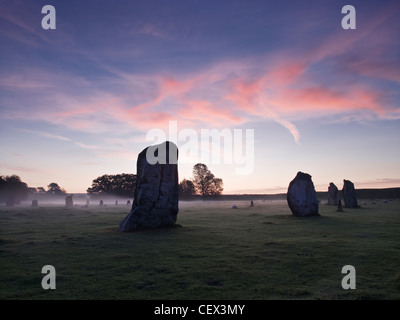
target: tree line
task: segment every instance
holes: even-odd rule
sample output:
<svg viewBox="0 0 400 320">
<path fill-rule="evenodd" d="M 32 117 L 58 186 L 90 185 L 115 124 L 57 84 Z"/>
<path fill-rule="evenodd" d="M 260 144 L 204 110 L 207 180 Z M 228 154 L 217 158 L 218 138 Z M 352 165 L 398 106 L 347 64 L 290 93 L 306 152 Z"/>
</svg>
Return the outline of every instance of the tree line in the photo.
<svg viewBox="0 0 400 320">
<path fill-rule="evenodd" d="M 193 168 L 193 175 L 192 179 L 184 179 L 180 182 L 178 187 L 180 196 L 184 199 L 192 198 L 197 196 L 208 197 L 214 197 L 222 194 L 223 188 L 223 182 L 221 178 L 215 177 L 205 164 L 198 163 Z M 54 196 L 60 196 L 64 195 L 68 192 L 57 184 L 53 182 L 48 185 L 46 190 L 42 187 L 33 188 L 28 186 L 19 176 L 15 175 L 9 176 L 0 176 L 0 203 L 5 203 L 9 206 L 13 206 L 27 199 L 30 194 L 44 194 Z M 91 186 L 87 190 L 87 194 L 92 195 L 111 195 L 129 198 L 133 198 L 136 186 L 137 175 L 133 174 L 123 174 L 109 175 L 105 174 L 93 180 Z"/>
<path fill-rule="evenodd" d="M 43 187 L 33 188 L 28 187 L 27 183 L 23 182 L 19 176 L 15 175 L 9 176 L 0 176 L 0 203 L 6 203 L 6 205 L 11 207 L 20 203 L 28 198 L 29 194 L 36 194 L 59 195 L 63 195 L 67 192 L 56 183 L 51 183 L 47 186 L 48 190 L 46 191 Z"/>
<path fill-rule="evenodd" d="M 199 164 L 194 165 L 193 172 L 193 179 L 183 179 L 179 184 L 179 194 L 184 198 L 189 198 L 195 196 L 214 196 L 221 195 L 223 190 L 223 180 L 215 177 L 207 167 L 205 164 Z M 112 195 L 131 198 L 134 196 L 136 185 L 137 175 L 133 174 L 124 174 L 110 175 L 103 175 L 93 180 L 91 187 L 87 189 L 87 193 L 91 195 Z"/>
</svg>

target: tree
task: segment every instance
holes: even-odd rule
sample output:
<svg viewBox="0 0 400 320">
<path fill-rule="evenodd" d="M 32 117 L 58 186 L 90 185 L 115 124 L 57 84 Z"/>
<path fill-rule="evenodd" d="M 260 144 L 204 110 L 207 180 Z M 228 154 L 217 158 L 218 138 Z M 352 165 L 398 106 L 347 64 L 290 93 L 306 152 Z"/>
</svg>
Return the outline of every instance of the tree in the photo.
<svg viewBox="0 0 400 320">
<path fill-rule="evenodd" d="M 179 187 L 179 192 L 180 196 L 186 197 L 190 197 L 196 194 L 196 192 L 195 187 L 193 181 L 185 179 L 183 179 L 179 184 L 178 189 Z"/>
<path fill-rule="evenodd" d="M 36 189 L 37 193 L 46 193 L 45 189 L 42 187 L 37 187 Z"/>
<path fill-rule="evenodd" d="M 28 190 L 30 194 L 45 194 L 46 192 L 46 190 L 42 187 L 29 187 Z"/>
<path fill-rule="evenodd" d="M 13 206 L 20 203 L 23 200 L 27 199 L 28 195 L 28 188 L 27 184 L 21 181 L 20 177 L 16 175 L 11 175 L 13 176 L 0 177 L 0 202 L 6 202 L 8 206 Z"/>
<path fill-rule="evenodd" d="M 133 197 L 135 192 L 137 175 L 132 174 L 124 174 L 110 175 L 104 175 L 97 178 L 92 182 L 92 186 L 87 189 L 87 193 L 93 195 L 103 194 L 107 194 L 119 196 L 124 197 Z"/>
<path fill-rule="evenodd" d="M 223 190 L 223 180 L 220 178 L 214 178 L 211 185 L 210 191 L 210 195 L 212 195 L 216 196 L 217 195 L 221 195 Z"/>
<path fill-rule="evenodd" d="M 6 200 L 6 187 L 7 185 L 6 178 L 2 176 L 0 176 L 0 202 L 5 202 Z"/>
<path fill-rule="evenodd" d="M 65 195 L 66 193 L 66 191 L 60 187 L 57 183 L 53 182 L 47 186 L 48 188 L 47 194 L 58 195 Z"/>
<path fill-rule="evenodd" d="M 222 179 L 215 177 L 207 167 L 205 164 L 198 163 L 194 166 L 193 171 L 193 182 L 195 187 L 196 193 L 205 196 L 210 196 L 221 195 L 223 190 L 223 183 Z"/>
</svg>

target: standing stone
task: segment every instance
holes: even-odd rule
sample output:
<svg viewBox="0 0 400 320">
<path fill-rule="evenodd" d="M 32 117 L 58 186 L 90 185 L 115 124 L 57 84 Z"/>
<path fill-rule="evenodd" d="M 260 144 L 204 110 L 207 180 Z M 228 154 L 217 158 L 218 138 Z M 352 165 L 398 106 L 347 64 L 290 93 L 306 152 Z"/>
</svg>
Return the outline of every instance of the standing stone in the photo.
<svg viewBox="0 0 400 320">
<path fill-rule="evenodd" d="M 254 203 L 253 200 L 251 200 L 250 207 L 254 207 Z"/>
<path fill-rule="evenodd" d="M 288 188 L 287 197 L 288 204 L 293 214 L 293 215 L 302 217 L 307 216 L 314 216 L 319 215 L 318 212 L 319 203 L 316 194 L 315 188 L 310 175 L 302 172 L 298 172 L 296 176 L 290 183 Z"/>
<path fill-rule="evenodd" d="M 343 212 L 342 204 L 341 200 L 338 201 L 337 212 Z"/>
<path fill-rule="evenodd" d="M 99 205 L 99 206 L 103 206 L 104 204 L 103 200 L 100 200 Z"/>
<path fill-rule="evenodd" d="M 342 191 L 343 199 L 346 207 L 349 208 L 355 208 L 358 206 L 357 203 L 356 193 L 354 185 L 351 181 L 347 180 L 344 180 L 344 183 Z"/>
<path fill-rule="evenodd" d="M 178 167 L 177 163 L 178 157 L 178 149 L 176 145 L 168 141 L 158 145 L 147 147 L 138 155 L 137 164 L 137 177 L 135 193 L 131 211 L 127 216 L 120 224 L 119 232 L 130 232 L 139 229 L 164 227 L 173 225 L 176 223 L 178 211 Z"/>
<path fill-rule="evenodd" d="M 38 206 L 38 200 L 32 200 L 31 208 L 32 207 L 37 208 Z"/>
<path fill-rule="evenodd" d="M 328 204 L 331 205 L 337 205 L 338 203 L 338 190 L 337 186 L 333 183 L 331 182 L 328 188 Z"/>
<path fill-rule="evenodd" d="M 66 196 L 65 201 L 66 207 L 68 208 L 72 208 L 73 206 L 73 202 L 72 195 L 68 196 Z"/>
</svg>

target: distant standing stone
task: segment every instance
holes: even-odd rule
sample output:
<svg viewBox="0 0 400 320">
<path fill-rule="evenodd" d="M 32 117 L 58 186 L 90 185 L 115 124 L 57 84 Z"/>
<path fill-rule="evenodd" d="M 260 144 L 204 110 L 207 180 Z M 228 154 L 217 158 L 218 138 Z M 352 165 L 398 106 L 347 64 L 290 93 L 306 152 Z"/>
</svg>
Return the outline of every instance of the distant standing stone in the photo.
<svg viewBox="0 0 400 320">
<path fill-rule="evenodd" d="M 99 206 L 103 206 L 104 204 L 103 200 L 100 200 L 99 205 Z"/>
<path fill-rule="evenodd" d="M 233 204 L 232 209 L 237 209 L 237 207 L 238 206 L 234 205 Z"/>
<path fill-rule="evenodd" d="M 65 203 L 67 208 L 72 208 L 73 206 L 73 202 L 72 195 L 68 196 L 66 196 Z"/>
<path fill-rule="evenodd" d="M 337 212 L 343 212 L 342 203 L 340 199 L 338 202 Z"/>
<path fill-rule="evenodd" d="M 354 185 L 351 181 L 347 180 L 344 180 L 344 183 L 342 191 L 343 199 L 346 207 L 349 208 L 355 208 L 358 206 L 357 203 L 356 193 Z"/>
<path fill-rule="evenodd" d="M 178 209 L 178 149 L 176 145 L 168 141 L 161 144 L 146 148 L 138 155 L 137 164 L 137 178 L 134 199 L 131 211 L 127 216 L 120 224 L 119 232 L 131 232 L 140 229 L 165 227 L 174 225 L 177 219 Z"/>
<path fill-rule="evenodd" d="M 250 207 L 254 207 L 254 202 L 252 201 L 251 200 Z"/>
<path fill-rule="evenodd" d="M 319 215 L 318 212 L 319 204 L 314 186 L 314 185 L 309 174 L 301 172 L 298 172 L 296 176 L 290 183 L 288 188 L 287 197 L 288 204 L 293 214 L 293 215 L 302 217 L 307 216 L 314 216 Z"/>
<path fill-rule="evenodd" d="M 118 200 L 115 201 L 115 206 L 118 206 Z"/>
<path fill-rule="evenodd" d="M 34 208 L 38 207 L 38 200 L 32 200 L 32 202 L 31 207 L 36 207 Z"/>
<path fill-rule="evenodd" d="M 126 206 L 130 206 L 131 204 L 130 200 L 128 200 Z"/>
<path fill-rule="evenodd" d="M 333 183 L 331 182 L 328 188 L 328 204 L 331 205 L 337 205 L 338 203 L 338 190 L 337 186 Z"/>
</svg>

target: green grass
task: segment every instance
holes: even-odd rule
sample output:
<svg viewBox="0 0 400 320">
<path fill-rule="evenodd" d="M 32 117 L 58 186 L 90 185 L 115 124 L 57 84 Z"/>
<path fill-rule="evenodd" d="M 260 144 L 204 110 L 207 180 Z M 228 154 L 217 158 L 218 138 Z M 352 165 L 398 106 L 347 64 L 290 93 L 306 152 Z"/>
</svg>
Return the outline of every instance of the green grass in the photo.
<svg viewBox="0 0 400 320">
<path fill-rule="evenodd" d="M 364 205 L 361 209 L 345 209 L 345 213 L 337 213 L 335 207 L 320 205 L 321 217 L 297 218 L 292 216 L 285 202 L 256 201 L 253 209 L 247 202 L 237 202 L 238 209 L 231 209 L 233 202 L 197 202 L 181 203 L 177 221 L 183 227 L 133 233 L 118 233 L 116 229 L 129 210 L 125 207 L 96 207 L 67 209 L 60 207 L 28 208 L 0 208 L 0 299 L 260 299 L 400 299 L 400 201 Z M 57 290 L 43 290 L 41 268 L 47 264 L 55 266 L 57 274 Z M 356 290 L 343 290 L 341 268 L 349 264 L 356 268 Z"/>
</svg>

